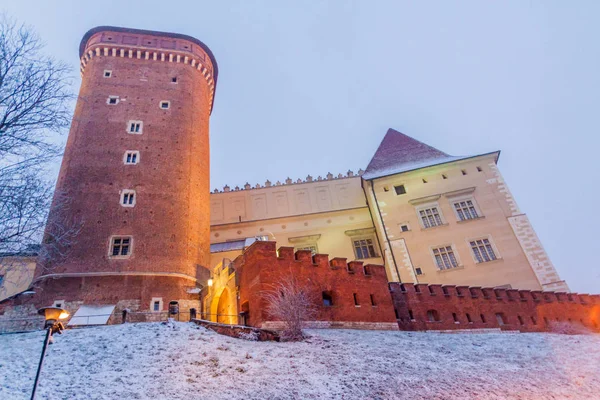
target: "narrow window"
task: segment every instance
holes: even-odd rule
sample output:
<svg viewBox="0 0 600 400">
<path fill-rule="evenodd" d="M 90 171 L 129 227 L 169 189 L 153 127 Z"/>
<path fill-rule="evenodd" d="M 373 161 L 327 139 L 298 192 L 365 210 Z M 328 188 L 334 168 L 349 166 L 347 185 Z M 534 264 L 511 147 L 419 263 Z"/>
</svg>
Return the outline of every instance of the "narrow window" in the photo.
<svg viewBox="0 0 600 400">
<path fill-rule="evenodd" d="M 486 320 L 484 314 L 480 314 L 481 321 L 482 323 L 486 323 Z"/>
<path fill-rule="evenodd" d="M 533 324 L 533 325 L 537 325 L 537 321 L 535 317 L 533 316 L 531 316 L 531 320 Z"/>
<path fill-rule="evenodd" d="M 505 325 L 505 319 L 503 314 L 501 313 L 496 313 L 496 317 L 498 324 L 498 325 L 502 326 Z"/>
<path fill-rule="evenodd" d="M 406 190 L 404 185 L 397 185 L 399 186 L 394 186 L 395 191 L 396 195 L 399 195 L 406 194 Z"/>
<path fill-rule="evenodd" d="M 474 323 L 473 322 L 469 313 L 466 313 L 466 317 L 468 322 L 470 323 Z"/>
<path fill-rule="evenodd" d="M 429 322 L 439 322 L 440 320 L 439 312 L 436 310 L 428 310 L 427 313 L 427 317 Z"/>
<path fill-rule="evenodd" d="M 412 310 L 408 310 L 410 320 L 414 320 L 414 318 Z"/>
<path fill-rule="evenodd" d="M 331 292 L 325 291 L 321 293 L 323 294 L 322 295 L 323 305 L 326 306 L 331 306 L 333 305 L 332 296 Z"/>
<path fill-rule="evenodd" d="M 458 323 L 459 322 L 457 316 L 457 314 L 456 313 L 452 313 L 452 315 L 454 322 Z"/>
<path fill-rule="evenodd" d="M 141 121 L 134 121 L 132 120 L 128 122 L 128 128 L 127 126 L 128 133 L 133 134 L 141 134 L 143 130 L 143 122 Z"/>
<path fill-rule="evenodd" d="M 420 268 L 415 268 L 415 271 L 416 275 L 422 275 L 422 269 Z"/>
<path fill-rule="evenodd" d="M 445 179 L 447 179 L 447 175 L 443 174 L 442 173 L 442 178 Z"/>
<path fill-rule="evenodd" d="M 136 198 L 135 191 L 133 190 L 123 190 L 121 193 L 121 198 L 120 202 L 123 207 L 134 207 L 136 203 Z"/>
<path fill-rule="evenodd" d="M 370 298 L 371 304 L 372 306 L 376 306 L 377 305 L 373 294 L 370 294 Z"/>
<path fill-rule="evenodd" d="M 153 306 L 153 310 L 156 311 L 160 311 L 160 301 L 154 301 Z"/>
<path fill-rule="evenodd" d="M 129 165 L 134 165 L 138 163 L 139 161 L 139 151 L 126 151 L 124 155 L 124 164 Z"/>
<path fill-rule="evenodd" d="M 426 184 L 427 183 L 428 183 L 426 179 L 424 178 L 423 177 L 422 182 Z"/>
<path fill-rule="evenodd" d="M 524 325 L 524 321 L 522 317 L 520 316 L 521 315 L 517 316 L 518 320 L 520 324 L 520 325 Z"/>
<path fill-rule="evenodd" d="M 435 248 L 432 250 L 438 269 L 443 270 L 451 269 L 458 267 L 458 263 L 452 248 L 451 246 L 442 246 L 444 247 Z"/>
<path fill-rule="evenodd" d="M 396 319 L 400 319 L 397 309 L 394 309 Z"/>
<path fill-rule="evenodd" d="M 356 293 L 353 293 L 353 297 L 355 306 L 360 306 L 357 295 Z"/>
<path fill-rule="evenodd" d="M 111 247 L 110 252 L 111 256 L 129 256 L 131 253 L 131 239 L 130 235 L 125 237 L 113 237 L 111 240 Z"/>
<path fill-rule="evenodd" d="M 110 70 L 104 70 L 104 73 L 103 74 L 104 78 L 108 78 L 112 77 L 112 71 Z"/>
<path fill-rule="evenodd" d="M 462 175 L 467 175 L 467 171 L 463 169 L 464 170 L 461 170 Z"/>
<path fill-rule="evenodd" d="M 170 107 L 170 102 L 168 101 L 161 101 L 159 104 L 160 108 L 163 109 L 169 109 Z"/>
<path fill-rule="evenodd" d="M 171 82 L 173 83 L 177 83 L 177 77 L 172 77 Z"/>
<path fill-rule="evenodd" d="M 1 287 L 4 281 L 4 277 L 5 277 L 4 275 L 0 275 L 0 287 Z"/>
<path fill-rule="evenodd" d="M 482 168 L 478 166 L 477 169 L 478 172 L 482 172 Z"/>
<path fill-rule="evenodd" d="M 487 239 L 479 239 L 470 241 L 470 245 L 476 260 L 477 260 L 477 263 L 489 262 L 497 259 L 496 255 L 493 249 L 489 240 Z"/>
<path fill-rule="evenodd" d="M 119 100 L 119 96 L 109 96 L 107 99 L 107 104 L 110 105 L 114 105 L 118 104 Z"/>
<path fill-rule="evenodd" d="M 442 225 L 443 224 L 440 213 L 437 207 L 432 207 L 419 210 L 419 215 L 424 228 L 428 228 Z"/>
<path fill-rule="evenodd" d="M 453 203 L 455 210 L 460 221 L 462 221 L 479 218 L 479 216 L 475 207 L 473 200 L 462 200 Z"/>
<path fill-rule="evenodd" d="M 444 286 L 442 288 L 443 294 L 449 296 L 448 288 Z"/>
<path fill-rule="evenodd" d="M 356 259 L 364 259 L 377 257 L 377 254 L 375 250 L 374 242 L 373 238 L 364 238 L 362 239 L 353 239 L 353 245 L 355 253 Z"/>
<path fill-rule="evenodd" d="M 369 276 L 371 275 L 371 271 L 369 266 L 368 265 L 364 265 L 366 266 L 363 266 L 363 269 L 364 275 Z"/>
<path fill-rule="evenodd" d="M 388 186 L 384 186 L 384 188 L 383 186 L 384 192 L 389 192 L 389 187 Z"/>
</svg>

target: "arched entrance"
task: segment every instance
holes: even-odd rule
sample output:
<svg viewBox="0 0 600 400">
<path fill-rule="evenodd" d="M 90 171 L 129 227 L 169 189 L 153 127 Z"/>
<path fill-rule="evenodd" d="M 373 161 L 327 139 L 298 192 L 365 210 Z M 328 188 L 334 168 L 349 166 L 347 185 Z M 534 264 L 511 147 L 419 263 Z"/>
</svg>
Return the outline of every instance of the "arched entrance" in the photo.
<svg viewBox="0 0 600 400">
<path fill-rule="evenodd" d="M 227 324 L 237 324 L 237 320 L 236 316 L 237 310 L 234 301 L 233 296 L 228 288 L 224 288 L 219 295 L 214 297 L 212 301 L 211 308 L 211 313 L 210 320 L 214 322 L 222 323 Z"/>
</svg>

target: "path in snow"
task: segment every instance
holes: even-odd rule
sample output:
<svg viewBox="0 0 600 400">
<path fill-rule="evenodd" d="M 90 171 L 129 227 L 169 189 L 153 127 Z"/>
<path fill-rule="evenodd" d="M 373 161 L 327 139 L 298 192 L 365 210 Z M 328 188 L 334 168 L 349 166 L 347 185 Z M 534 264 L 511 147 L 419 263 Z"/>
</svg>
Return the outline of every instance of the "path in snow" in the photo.
<svg viewBox="0 0 600 400">
<path fill-rule="evenodd" d="M 41 379 L 38 398 L 55 399 L 395 399 L 600 399 L 600 335 L 573 336 L 550 334 L 450 334 L 341 330 L 311 330 L 312 339 L 301 343 L 252 342 L 221 336 L 191 324 L 183 323 L 170 324 L 148 323 L 118 325 L 66 331 L 50 346 Z M 43 338 L 43 332 L 0 335 L 0 399 L 29 399 Z"/>
</svg>

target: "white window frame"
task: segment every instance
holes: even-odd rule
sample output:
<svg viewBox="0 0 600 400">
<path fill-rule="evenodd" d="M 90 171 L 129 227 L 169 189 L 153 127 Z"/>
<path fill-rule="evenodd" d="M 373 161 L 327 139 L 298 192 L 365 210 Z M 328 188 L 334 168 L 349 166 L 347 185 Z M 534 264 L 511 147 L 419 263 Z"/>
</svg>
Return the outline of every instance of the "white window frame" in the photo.
<svg viewBox="0 0 600 400">
<path fill-rule="evenodd" d="M 139 163 L 140 161 L 140 152 L 136 150 L 126 150 L 123 157 L 123 163 L 126 165 L 135 165 Z M 129 155 L 134 156 L 135 154 L 135 162 L 128 162 L 127 160 Z"/>
<path fill-rule="evenodd" d="M 424 229 L 434 228 L 438 226 L 442 226 L 447 225 L 446 221 L 443 214 L 440 206 L 438 202 L 429 203 L 421 204 L 415 207 L 416 212 L 420 226 Z M 421 212 L 429 209 L 433 209 L 435 207 L 440 218 L 440 223 L 436 225 L 426 226 L 422 219 Z"/>
<path fill-rule="evenodd" d="M 52 305 L 52 307 L 56 307 L 60 308 L 65 309 L 65 300 L 55 300 Z"/>
<path fill-rule="evenodd" d="M 460 259 L 457 249 L 455 245 L 451 243 L 448 243 L 439 245 L 430 246 L 430 252 L 435 267 L 437 271 L 449 271 L 454 270 L 463 266 Z M 448 247 L 452 248 L 451 249 L 457 265 L 453 267 L 447 268 L 440 268 L 438 264 L 434 250 Z"/>
<path fill-rule="evenodd" d="M 475 264 L 484 264 L 502 259 L 501 255 L 491 236 L 492 235 L 483 235 L 466 239 L 466 243 L 468 247 L 471 254 L 473 260 Z M 472 247 L 471 244 L 472 241 L 476 241 L 478 240 L 488 240 L 491 248 L 495 256 L 493 260 L 484 261 L 486 260 L 480 261 L 478 260 Z"/>
<path fill-rule="evenodd" d="M 127 133 L 132 134 L 137 134 L 141 135 L 143 132 L 143 121 L 139 120 L 129 120 L 126 126 L 126 129 Z M 139 125 L 139 129 L 135 129 L 137 128 L 138 123 Z"/>
<path fill-rule="evenodd" d="M 120 205 L 123 207 L 134 207 L 136 204 L 137 198 L 136 191 L 131 189 L 124 189 L 120 191 Z M 130 202 L 124 203 L 125 197 L 128 195 L 133 195 L 133 200 L 130 204 Z"/>
<path fill-rule="evenodd" d="M 404 233 L 412 231 L 411 230 L 410 222 L 406 221 L 398 224 L 398 228 L 400 232 L 400 233 Z M 402 226 L 406 226 L 407 228 L 407 230 L 405 231 L 402 230 Z"/>
<path fill-rule="evenodd" d="M 377 249 L 378 245 L 377 240 L 374 234 L 370 235 L 368 235 L 354 236 L 350 238 L 351 240 L 352 249 L 354 254 L 355 260 L 365 260 L 380 257 L 378 251 L 377 253 Z M 371 240 L 372 242 L 373 249 L 374 253 L 374 257 L 369 254 L 369 257 L 362 258 L 358 258 L 358 257 L 355 245 L 355 241 L 359 241 L 361 240 Z"/>
<path fill-rule="evenodd" d="M 150 306 L 150 311 L 153 312 L 160 313 L 158 312 L 163 312 L 163 309 L 164 305 L 162 297 L 154 297 L 151 299 Z M 159 304 L 159 310 L 154 310 L 154 306 L 155 302 L 158 302 Z"/>
<path fill-rule="evenodd" d="M 117 105 L 120 101 L 120 97 L 118 96 L 113 95 L 109 95 L 106 102 L 107 105 Z M 117 101 L 113 104 L 111 104 L 110 101 L 111 99 L 115 99 Z"/>
<path fill-rule="evenodd" d="M 165 100 L 161 100 L 159 103 L 159 108 L 162 110 L 166 110 L 170 109 L 170 101 Z M 167 103 L 167 107 L 162 107 L 163 102 L 164 103 Z"/>
<path fill-rule="evenodd" d="M 474 197 L 472 196 L 461 196 L 459 197 L 447 198 L 455 215 L 457 222 L 463 222 L 480 219 L 484 217 Z M 455 206 L 455 203 L 471 201 L 474 209 L 478 217 L 473 218 L 461 219 L 458 211 Z"/>
<path fill-rule="evenodd" d="M 114 259 L 123 259 L 130 258 L 133 252 L 133 237 L 130 235 L 112 235 L 109 239 L 108 254 L 109 258 Z M 129 239 L 129 249 L 127 255 L 122 255 L 120 250 L 118 255 L 113 255 L 113 248 L 115 239 Z M 119 245 L 122 246 L 122 243 Z"/>
<path fill-rule="evenodd" d="M 104 70 L 103 73 L 103 77 L 106 78 L 111 78 L 112 76 L 112 70 Z M 108 72 L 108 76 L 107 74 Z"/>
<path fill-rule="evenodd" d="M 311 250 L 312 254 L 318 254 L 318 247 L 316 242 L 309 242 L 311 243 L 306 243 L 298 244 L 300 245 L 294 247 L 294 252 L 298 251 L 299 250 Z"/>
</svg>

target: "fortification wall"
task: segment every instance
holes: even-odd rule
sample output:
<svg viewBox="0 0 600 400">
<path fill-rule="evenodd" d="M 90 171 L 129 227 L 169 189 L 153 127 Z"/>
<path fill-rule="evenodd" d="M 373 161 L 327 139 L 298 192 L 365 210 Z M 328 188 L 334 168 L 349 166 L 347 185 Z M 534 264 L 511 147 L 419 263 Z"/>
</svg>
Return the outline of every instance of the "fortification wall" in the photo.
<svg viewBox="0 0 600 400">
<path fill-rule="evenodd" d="M 532 332 L 555 331 L 559 325 L 570 325 L 574 328 L 578 328 L 600 332 L 600 295 L 493 288 L 429 284 L 389 283 L 390 291 L 398 319 L 400 330 L 449 330 L 499 328 L 503 330 L 518 330 L 524 332 Z"/>
<path fill-rule="evenodd" d="M 246 251 L 233 262 L 239 280 L 240 310 L 247 313 L 246 324 L 257 327 L 276 327 L 280 322 L 275 320 L 268 314 L 264 294 L 289 277 L 293 277 L 303 289 L 307 291 L 317 309 L 314 320 L 308 324 L 317 327 L 355 328 L 366 329 L 398 329 L 391 299 L 388 293 L 387 279 L 383 265 L 368 265 L 355 261 L 347 262 L 346 258 L 337 258 L 329 259 L 328 255 L 320 254 L 313 255 L 307 250 L 294 251 L 292 247 L 281 247 L 276 251 L 276 242 L 255 242 Z M 331 305 L 324 305 L 323 293 L 331 297 Z"/>
</svg>

